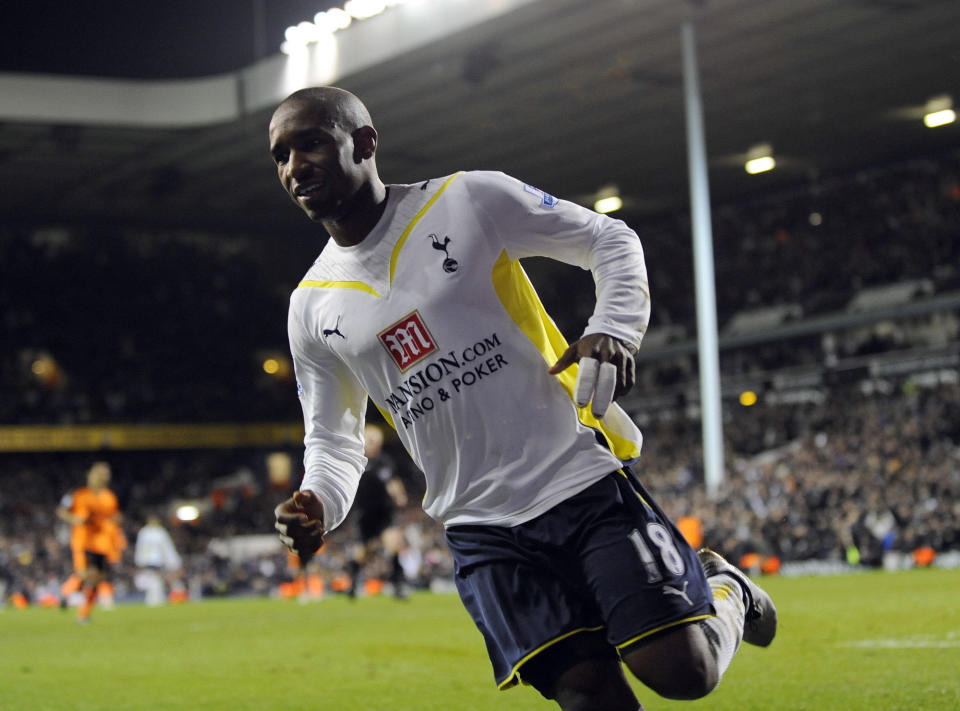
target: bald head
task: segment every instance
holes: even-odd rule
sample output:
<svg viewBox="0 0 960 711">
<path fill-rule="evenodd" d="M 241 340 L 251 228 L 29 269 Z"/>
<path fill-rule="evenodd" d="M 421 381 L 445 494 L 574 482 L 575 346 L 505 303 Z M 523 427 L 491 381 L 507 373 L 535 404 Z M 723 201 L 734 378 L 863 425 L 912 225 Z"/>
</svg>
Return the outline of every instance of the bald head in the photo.
<svg viewBox="0 0 960 711">
<path fill-rule="evenodd" d="M 285 108 L 292 104 L 308 109 L 311 115 L 318 123 L 340 128 L 349 134 L 364 126 L 373 126 L 371 117 L 367 109 L 360 99 L 353 94 L 337 87 L 326 86 L 304 88 L 289 95 L 276 110 L 275 115 Z"/>
<path fill-rule="evenodd" d="M 378 176 L 375 157 L 378 136 L 366 107 L 355 95 L 335 87 L 315 87 L 297 91 L 286 98 L 274 112 L 269 127 L 270 151 L 277 168 L 278 178 L 291 198 L 312 220 L 321 222 L 334 240 L 343 247 L 356 244 L 366 236 L 382 215 L 386 202 L 386 188 Z"/>
</svg>

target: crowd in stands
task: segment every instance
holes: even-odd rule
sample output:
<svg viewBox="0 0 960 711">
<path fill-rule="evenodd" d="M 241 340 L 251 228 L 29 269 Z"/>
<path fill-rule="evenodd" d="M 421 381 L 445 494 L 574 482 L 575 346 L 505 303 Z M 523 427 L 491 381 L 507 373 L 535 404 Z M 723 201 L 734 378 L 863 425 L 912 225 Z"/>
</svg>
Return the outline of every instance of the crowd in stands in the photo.
<svg viewBox="0 0 960 711">
<path fill-rule="evenodd" d="M 265 357 L 288 352 L 285 329 L 288 296 L 322 244 L 296 237 L 278 244 L 276 237 L 152 231 L 100 226 L 31 226 L 0 226 L 3 277 L 0 281 L 0 324 L 7 346 L 0 354 L 0 424 L 38 423 L 295 421 L 298 417 L 295 385 L 286 369 L 269 376 L 261 370 Z M 928 279 L 937 293 L 960 288 L 960 151 L 936 157 L 889 165 L 715 208 L 714 217 L 718 313 L 721 326 L 740 310 L 787 303 L 799 305 L 806 316 L 842 309 L 861 287 L 918 277 Z M 689 222 L 684 211 L 657 218 L 628 219 L 644 241 L 654 306 L 650 333 L 674 325 L 695 333 L 693 274 Z M 528 267 L 547 308 L 569 339 L 578 336 L 593 308 L 593 283 L 588 273 L 536 259 Z M 790 345 L 767 344 L 753 352 L 763 368 L 820 355 L 819 349 Z"/>
<path fill-rule="evenodd" d="M 65 228 L 33 225 L 0 227 L 4 279 L 0 279 L 0 327 L 6 347 L 0 353 L 0 425 L 198 422 L 298 422 L 301 414 L 290 372 L 265 373 L 265 358 L 285 358 L 287 299 L 321 242 L 277 245 L 257 236 L 142 232 L 93 226 Z M 704 542 L 736 560 L 755 554 L 784 561 L 833 560 L 879 565 L 888 553 L 960 551 L 960 388 L 955 381 L 928 389 L 907 378 L 863 390 L 865 372 L 859 381 L 818 385 L 820 396 L 802 404 L 725 404 L 726 480 L 715 498 L 708 497 L 702 482 L 699 420 L 685 402 L 644 414 L 645 450 L 636 472 L 672 517 L 696 521 Z M 797 303 L 806 316 L 840 310 L 865 286 L 923 277 L 937 293 L 960 289 L 960 153 L 894 164 L 714 209 L 719 323 L 745 308 Z M 68 533 L 53 515 L 61 495 L 82 484 L 86 467 L 100 456 L 110 462 L 130 544 L 149 514 L 161 514 L 184 561 L 183 578 L 192 595 L 270 594 L 297 573 L 273 533 L 273 507 L 296 486 L 298 476 L 277 482 L 269 476 L 265 450 L 4 454 L 0 464 L 0 588 L 34 599 L 57 590 L 69 571 Z M 634 224 L 645 246 L 654 305 L 651 332 L 676 325 L 695 332 L 692 262 L 687 217 L 676 213 Z M 590 274 L 532 259 L 528 269 L 548 309 L 568 337 L 577 337 L 594 305 Z M 425 588 L 452 575 L 441 527 L 413 505 L 398 515 L 407 543 L 404 561 L 410 583 Z M 826 357 L 819 335 L 723 353 L 723 374 L 776 369 Z M 350 525 L 332 535 L 318 562 L 331 577 L 345 569 L 352 538 Z M 693 376 L 690 359 L 673 370 L 661 363 L 649 388 L 672 386 Z M 390 445 L 414 503 L 423 482 L 395 441 Z M 117 569 L 118 588 L 128 590 L 135 573 L 129 551 Z M 173 517 L 176 504 L 199 501 L 200 517 L 191 523 Z M 232 543 L 261 535 L 255 551 L 238 555 Z M 300 451 L 283 452 L 297 462 Z"/>
<path fill-rule="evenodd" d="M 706 496 L 698 452 L 699 422 L 678 412 L 645 425 L 645 448 L 636 473 L 674 519 L 695 518 L 702 528 L 702 542 L 739 561 L 747 554 L 774 556 L 782 562 L 820 560 L 880 565 L 886 553 L 929 549 L 933 555 L 960 550 L 960 384 L 920 389 L 907 380 L 890 389 L 865 394 L 855 387 L 832 391 L 818 404 L 741 407 L 732 403 L 725 411 L 726 479 L 715 498 Z M 267 451 L 242 452 L 108 453 L 129 540 L 150 513 L 163 514 L 184 561 L 183 578 L 193 596 L 271 594 L 297 574 L 273 532 L 273 506 L 288 496 L 298 477 L 278 485 L 268 477 Z M 35 597 L 56 589 L 69 573 L 70 559 L 66 533 L 53 514 L 60 495 L 81 484 L 92 455 L 36 455 L 6 456 L 0 476 L 0 586 Z M 398 513 L 397 521 L 406 534 L 405 569 L 412 586 L 425 588 L 438 581 L 450 582 L 452 567 L 439 524 L 427 518 L 415 503 Z M 355 537 L 349 523 L 331 534 L 319 562 L 328 579 L 342 575 Z M 413 503 L 419 500 L 423 482 L 395 441 L 391 447 Z M 201 517 L 193 523 L 178 523 L 172 514 L 177 501 L 200 501 Z M 134 571 L 129 552 L 117 571 L 120 592 L 129 591 Z M 232 544 L 260 535 L 257 554 L 231 556 Z"/>
<path fill-rule="evenodd" d="M 94 422 L 161 422 L 295 420 L 298 416 L 295 389 L 289 378 L 270 378 L 261 370 L 265 354 L 286 353 L 286 304 L 289 294 L 313 258 L 311 246 L 293 241 L 283 249 L 270 249 L 263 238 L 187 233 L 155 233 L 98 227 L 32 229 L 0 228 L 0 249 L 3 255 L 3 277 L 0 281 L 0 324 L 7 346 L 0 355 L 0 423 L 84 424 Z"/>
<path fill-rule="evenodd" d="M 960 385 L 943 385 L 933 388 L 917 388 L 908 380 L 885 393 L 864 394 L 854 387 L 831 390 L 819 404 L 741 407 L 733 404 L 725 411 L 726 479 L 715 498 L 707 497 L 698 460 L 690 456 L 699 435 L 699 422 L 657 422 L 646 429 L 641 475 L 674 519 L 692 515 L 702 521 L 704 541 L 738 561 L 751 552 L 787 561 L 852 559 L 867 565 L 880 565 L 886 552 L 910 553 L 924 547 L 939 553 L 960 549 Z"/>
</svg>

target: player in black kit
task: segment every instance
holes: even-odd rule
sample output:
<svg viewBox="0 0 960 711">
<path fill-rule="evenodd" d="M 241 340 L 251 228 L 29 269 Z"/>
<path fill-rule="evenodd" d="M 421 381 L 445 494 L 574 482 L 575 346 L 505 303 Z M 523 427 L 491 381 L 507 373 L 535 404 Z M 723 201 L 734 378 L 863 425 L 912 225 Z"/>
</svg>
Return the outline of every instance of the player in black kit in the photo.
<svg viewBox="0 0 960 711">
<path fill-rule="evenodd" d="M 406 598 L 404 573 L 398 557 L 402 534 L 393 524 L 396 508 L 406 506 L 407 499 L 403 482 L 396 476 L 392 461 L 383 452 L 384 435 L 382 428 L 368 423 L 365 427 L 365 455 L 368 459 L 367 466 L 360 480 L 354 505 L 354 518 L 358 540 L 348 567 L 351 584 L 347 592 L 351 598 L 355 598 L 362 570 L 380 542 L 384 552 L 389 558 L 389 579 L 393 587 L 395 597 L 402 599 Z"/>
</svg>

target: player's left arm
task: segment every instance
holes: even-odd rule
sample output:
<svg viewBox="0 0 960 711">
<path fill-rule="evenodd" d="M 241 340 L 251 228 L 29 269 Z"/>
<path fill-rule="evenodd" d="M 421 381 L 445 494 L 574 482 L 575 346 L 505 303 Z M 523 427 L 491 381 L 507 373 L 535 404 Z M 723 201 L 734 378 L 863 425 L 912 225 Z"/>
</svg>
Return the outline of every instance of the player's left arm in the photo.
<svg viewBox="0 0 960 711">
<path fill-rule="evenodd" d="M 498 230 L 510 257 L 545 256 L 591 271 L 596 285 L 596 306 L 580 339 L 571 344 L 550 369 L 551 374 L 558 374 L 575 363 L 580 363 L 574 397 L 580 407 L 592 402 L 594 415 L 602 416 L 613 399 L 627 393 L 635 383 L 634 358 L 650 319 L 650 296 L 643 250 L 638 235 L 623 222 L 567 201 L 554 198 L 501 173 L 478 173 L 476 177 L 479 202 L 489 214 L 493 205 L 500 219 L 490 219 L 491 225 L 507 225 Z"/>
</svg>

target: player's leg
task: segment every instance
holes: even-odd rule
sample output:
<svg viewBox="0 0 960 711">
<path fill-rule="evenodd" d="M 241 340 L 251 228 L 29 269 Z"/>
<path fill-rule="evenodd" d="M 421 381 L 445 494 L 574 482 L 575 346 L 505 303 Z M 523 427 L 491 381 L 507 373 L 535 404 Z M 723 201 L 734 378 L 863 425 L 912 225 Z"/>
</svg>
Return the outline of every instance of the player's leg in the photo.
<svg viewBox="0 0 960 711">
<path fill-rule="evenodd" d="M 636 711 L 641 708 L 624 675 L 623 668 L 615 652 L 600 633 L 574 635 L 554 645 L 535 657 L 523 666 L 521 674 L 524 682 L 533 686 L 546 698 L 556 701 L 563 711 L 593 711 L 598 708 L 607 711 Z"/>
<path fill-rule="evenodd" d="M 92 610 L 96 602 L 98 585 L 104 578 L 103 574 L 106 563 L 106 557 L 102 554 L 86 551 L 87 566 L 84 572 L 82 591 L 85 599 L 78 610 L 77 620 L 82 623 L 88 622 Z"/>
<path fill-rule="evenodd" d="M 392 585 L 394 597 L 400 600 L 406 599 L 406 584 L 405 574 L 400 561 L 400 554 L 405 545 L 403 530 L 396 526 L 389 526 L 382 533 L 380 537 L 382 547 L 389 564 L 389 579 Z"/>
<path fill-rule="evenodd" d="M 710 692 L 717 684 L 729 666 L 742 640 L 758 646 L 768 646 L 775 636 L 777 621 L 776 610 L 769 596 L 742 573 L 734 568 L 716 553 L 703 548 L 698 554 L 711 589 L 716 614 L 689 624 L 623 653 L 624 661 L 637 678 L 663 696 L 670 698 L 698 698 Z"/>
<path fill-rule="evenodd" d="M 610 711 L 637 711 L 639 704 L 623 674 L 617 652 L 606 639 L 599 613 L 576 572 L 578 563 L 563 529 L 566 521 L 553 522 L 549 512 L 532 522 L 510 528 L 491 526 L 457 526 L 446 529 L 447 540 L 455 559 L 455 579 L 461 599 L 484 637 L 498 687 L 506 689 L 520 682 L 534 686 L 545 697 L 556 700 L 565 711 L 605 710 Z"/>
<path fill-rule="evenodd" d="M 629 475 L 619 475 L 596 485 L 582 495 L 581 508 L 587 507 L 593 517 L 586 527 L 582 555 L 588 581 L 602 611 L 610 636 L 631 672 L 645 684 L 665 697 L 684 699 L 699 698 L 713 690 L 731 662 L 743 635 L 745 608 L 741 584 L 725 569 L 707 579 L 699 558 L 645 490 Z"/>
<path fill-rule="evenodd" d="M 357 528 L 359 539 L 353 549 L 347 572 L 351 581 L 347 594 L 351 599 L 355 598 L 359 589 L 359 584 L 363 570 L 370 555 L 373 544 L 378 541 L 382 532 L 386 526 L 386 522 L 378 510 L 358 509 Z"/>
<path fill-rule="evenodd" d="M 111 581 L 105 575 L 102 580 L 98 583 L 97 590 L 97 601 L 102 609 L 110 610 L 114 608 L 115 604 L 114 594 L 115 590 Z"/>
<path fill-rule="evenodd" d="M 712 589 L 718 617 L 727 617 L 734 621 L 742 621 L 743 640 L 750 644 L 763 647 L 769 646 L 775 637 L 778 621 L 776 607 L 768 594 L 742 572 L 712 550 L 704 548 L 697 553 Z M 743 616 L 739 615 L 742 602 Z"/>
<path fill-rule="evenodd" d="M 350 580 L 350 584 L 346 594 L 352 599 L 356 598 L 362 571 L 369 553 L 368 551 L 369 545 L 366 538 L 352 545 L 351 552 L 351 557 L 347 565 L 347 573 Z"/>
<path fill-rule="evenodd" d="M 670 630 L 635 645 L 622 653 L 623 661 L 635 677 L 664 698 L 688 700 L 701 698 L 711 692 L 717 685 L 726 667 L 721 665 L 701 626 L 703 621 L 695 621 Z M 726 666 L 732 658 L 735 645 L 730 651 Z"/>
<path fill-rule="evenodd" d="M 66 608 L 71 595 L 79 590 L 83 584 L 84 576 L 84 572 L 87 566 L 86 554 L 82 547 L 75 546 L 71 546 L 71 553 L 74 571 L 61 587 L 61 608 Z"/>
<path fill-rule="evenodd" d="M 135 580 L 137 587 L 143 591 L 145 595 L 145 605 L 152 607 L 163 605 L 164 600 L 164 581 L 160 569 L 156 567 L 145 567 L 138 571 Z"/>
</svg>

